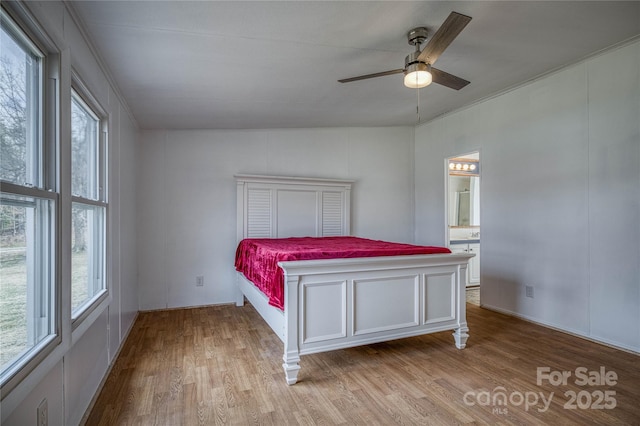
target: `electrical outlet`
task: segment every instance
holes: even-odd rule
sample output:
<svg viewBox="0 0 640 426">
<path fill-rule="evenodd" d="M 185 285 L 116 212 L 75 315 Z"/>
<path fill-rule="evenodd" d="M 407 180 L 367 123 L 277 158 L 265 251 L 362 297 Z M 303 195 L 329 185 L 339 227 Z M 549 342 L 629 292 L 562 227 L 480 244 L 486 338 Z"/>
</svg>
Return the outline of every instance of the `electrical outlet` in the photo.
<svg viewBox="0 0 640 426">
<path fill-rule="evenodd" d="M 197 276 L 196 279 L 196 286 L 200 287 L 204 286 L 204 276 Z"/>
<path fill-rule="evenodd" d="M 525 293 L 526 297 L 533 298 L 534 298 L 534 290 L 533 286 L 525 286 Z"/>
<path fill-rule="evenodd" d="M 39 405 L 37 408 L 37 426 L 48 426 L 48 403 L 46 397 Z"/>
</svg>

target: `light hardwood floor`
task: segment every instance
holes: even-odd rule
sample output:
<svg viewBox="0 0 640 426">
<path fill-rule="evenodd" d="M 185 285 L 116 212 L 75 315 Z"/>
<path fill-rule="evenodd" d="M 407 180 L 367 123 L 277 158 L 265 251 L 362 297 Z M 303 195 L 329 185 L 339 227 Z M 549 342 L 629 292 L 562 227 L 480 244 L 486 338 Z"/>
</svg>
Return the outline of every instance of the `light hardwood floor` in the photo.
<svg viewBox="0 0 640 426">
<path fill-rule="evenodd" d="M 469 339 L 465 350 L 456 349 L 450 332 L 446 332 L 302 357 L 298 384 L 286 386 L 281 364 L 283 345 L 249 304 L 241 308 L 230 305 L 140 313 L 136 322 L 86 421 L 88 425 L 116 425 L 313 424 L 421 425 L 428 424 L 577 424 L 640 424 L 640 356 L 617 350 L 468 304 Z M 592 375 L 602 367 L 617 374 L 616 385 L 594 386 L 576 384 L 576 368 L 585 367 Z M 551 372 L 571 371 L 566 385 L 537 384 L 537 367 L 548 367 Z M 575 409 L 565 408 L 571 392 L 576 394 Z M 613 409 L 589 409 L 599 399 L 603 406 L 616 405 Z M 502 391 L 507 397 L 506 405 L 499 405 L 498 398 Z M 550 403 L 546 410 L 542 398 Z"/>
</svg>

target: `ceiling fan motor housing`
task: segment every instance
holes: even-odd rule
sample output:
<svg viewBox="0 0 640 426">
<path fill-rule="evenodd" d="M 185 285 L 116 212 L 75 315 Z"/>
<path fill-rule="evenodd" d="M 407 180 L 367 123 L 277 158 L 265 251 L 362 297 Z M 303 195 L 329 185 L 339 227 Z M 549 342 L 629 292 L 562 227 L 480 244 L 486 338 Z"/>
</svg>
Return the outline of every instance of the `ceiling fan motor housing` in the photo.
<svg viewBox="0 0 640 426">
<path fill-rule="evenodd" d="M 408 44 L 419 47 L 427 38 L 428 34 L 428 31 L 426 27 L 418 27 L 409 31 L 407 34 Z"/>
<path fill-rule="evenodd" d="M 419 61 L 418 57 L 420 53 L 421 52 L 417 51 L 410 54 L 405 57 L 405 71 L 410 65 L 417 64 L 422 64 L 426 66 L 426 63 L 423 61 Z"/>
<path fill-rule="evenodd" d="M 418 59 L 420 53 L 420 45 L 427 39 L 428 31 L 426 27 L 418 27 L 409 31 L 407 34 L 408 43 L 416 47 L 415 51 L 406 56 L 404 69 L 406 74 L 410 69 L 413 71 L 418 70 L 422 71 L 427 70 L 428 66 L 425 62 Z"/>
</svg>

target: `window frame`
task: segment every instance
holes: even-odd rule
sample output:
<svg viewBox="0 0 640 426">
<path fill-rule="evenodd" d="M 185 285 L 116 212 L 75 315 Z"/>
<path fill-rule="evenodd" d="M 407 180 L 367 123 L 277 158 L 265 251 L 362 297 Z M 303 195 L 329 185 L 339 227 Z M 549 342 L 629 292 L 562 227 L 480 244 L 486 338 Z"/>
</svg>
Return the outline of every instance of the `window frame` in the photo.
<svg viewBox="0 0 640 426">
<path fill-rule="evenodd" d="M 23 185 L 13 182 L 1 181 L 0 188 L 4 194 L 20 197 L 28 197 L 38 200 L 45 200 L 49 202 L 47 248 L 36 245 L 34 249 L 42 255 L 42 250 L 48 250 L 47 264 L 50 270 L 40 274 L 48 278 L 45 291 L 49 292 L 48 302 L 50 311 L 49 334 L 26 351 L 8 367 L 0 372 L 0 400 L 2 400 L 30 374 L 62 343 L 62 307 L 60 269 L 61 204 L 59 173 L 59 129 L 58 124 L 60 92 L 60 52 L 50 47 L 52 43 L 44 41 L 40 31 L 31 27 L 34 22 L 27 22 L 21 10 L 15 10 L 2 4 L 0 12 L 4 31 L 10 32 L 12 37 L 19 39 L 19 44 L 39 58 L 37 115 L 39 119 L 36 128 L 37 136 L 37 152 L 27 167 L 36 167 L 32 172 L 34 180 Z"/>
<path fill-rule="evenodd" d="M 74 314 L 70 302 L 71 325 L 73 332 L 104 303 L 111 300 L 110 282 L 108 272 L 109 234 L 108 230 L 109 216 L 108 189 L 108 176 L 109 160 L 108 137 L 109 122 L 108 115 L 105 110 L 91 93 L 76 71 L 72 70 L 70 103 L 72 103 L 74 99 L 98 121 L 97 169 L 97 190 L 95 199 L 71 194 L 71 212 L 74 205 L 81 205 L 100 208 L 104 208 L 101 223 L 102 232 L 99 250 L 102 263 L 100 268 L 102 276 L 103 287 L 100 291 L 80 305 Z M 71 138 L 71 122 L 69 135 Z M 73 176 L 73 167 L 70 172 Z"/>
</svg>

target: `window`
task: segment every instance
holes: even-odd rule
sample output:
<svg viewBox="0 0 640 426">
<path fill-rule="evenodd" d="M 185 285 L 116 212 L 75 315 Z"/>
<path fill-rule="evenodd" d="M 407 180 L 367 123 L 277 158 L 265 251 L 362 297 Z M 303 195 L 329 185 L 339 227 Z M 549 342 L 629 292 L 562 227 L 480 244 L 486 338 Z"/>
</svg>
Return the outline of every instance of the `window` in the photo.
<svg viewBox="0 0 640 426">
<path fill-rule="evenodd" d="M 101 207 L 79 203 L 73 203 L 72 212 L 73 243 L 72 256 L 72 314 L 74 318 L 91 303 L 93 299 L 105 290 L 104 269 L 104 230 L 105 208 Z"/>
<path fill-rule="evenodd" d="M 42 113 L 42 65 L 43 55 L 32 47 L 28 40 L 3 13 L 2 20 L 2 32 L 0 42 L 2 48 L 0 56 L 0 123 L 2 132 L 1 136 L 0 179 L 19 185 L 39 186 L 41 183 L 39 173 L 40 165 Z"/>
<path fill-rule="evenodd" d="M 106 295 L 105 262 L 105 254 L 106 214 L 107 206 L 105 194 L 106 166 L 106 134 L 101 131 L 103 124 L 95 110 L 74 90 L 72 94 L 71 117 L 72 211 L 72 320 L 79 318 Z"/>
<path fill-rule="evenodd" d="M 3 395 L 25 376 L 38 361 L 37 357 L 45 356 L 59 341 L 59 311 L 56 305 L 56 290 L 55 269 L 56 213 L 58 206 L 58 194 L 50 170 L 55 169 L 55 140 L 43 139 L 44 105 L 51 100 L 45 97 L 45 55 L 3 9 L 1 13 L 0 58 L 0 379 Z"/>
<path fill-rule="evenodd" d="M 0 355 L 3 367 L 7 366 L 26 352 L 35 347 L 53 331 L 53 314 L 54 310 L 51 285 L 52 277 L 51 252 L 54 204 L 51 200 L 33 197 L 17 196 L 3 192 L 1 200 L 2 230 L 2 242 L 1 265 L 2 271 L 0 309 L 2 339 Z"/>
</svg>

